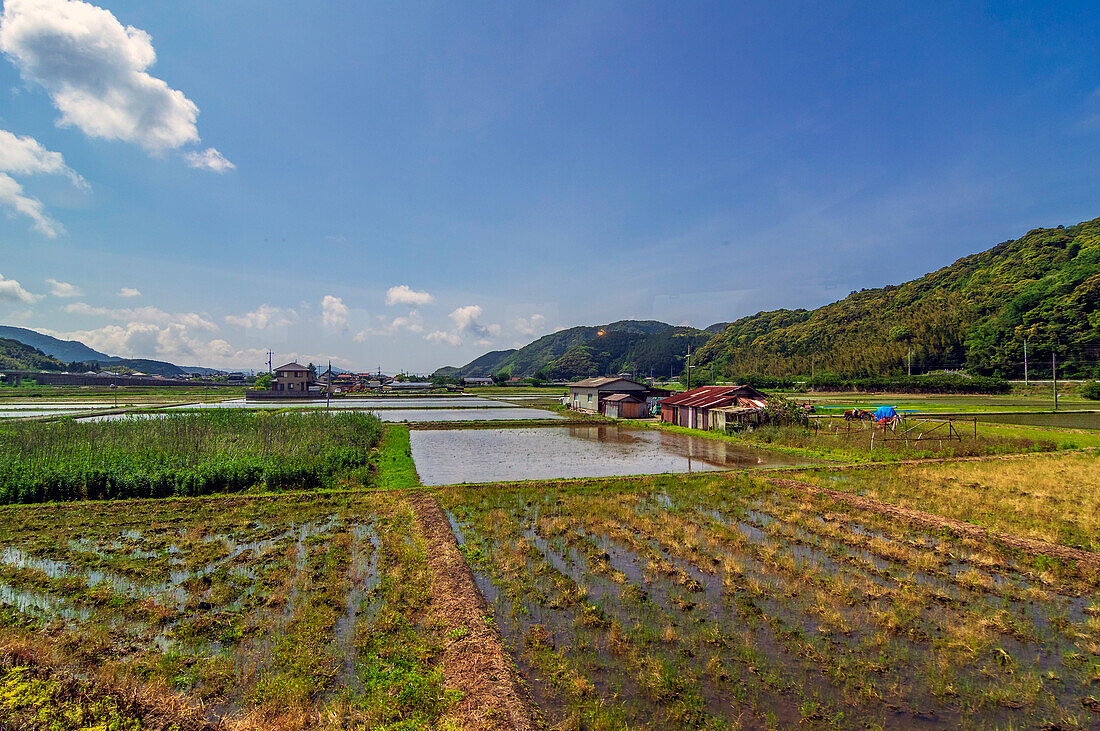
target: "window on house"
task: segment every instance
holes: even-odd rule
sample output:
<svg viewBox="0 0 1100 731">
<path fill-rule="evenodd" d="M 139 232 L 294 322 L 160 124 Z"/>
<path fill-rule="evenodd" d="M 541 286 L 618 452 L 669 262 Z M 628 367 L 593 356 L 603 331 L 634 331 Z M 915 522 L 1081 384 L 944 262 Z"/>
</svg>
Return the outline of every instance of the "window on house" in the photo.
<svg viewBox="0 0 1100 731">
<path fill-rule="evenodd" d="M 591 403 L 592 401 L 592 395 L 588 393 L 587 398 L 588 403 Z"/>
</svg>

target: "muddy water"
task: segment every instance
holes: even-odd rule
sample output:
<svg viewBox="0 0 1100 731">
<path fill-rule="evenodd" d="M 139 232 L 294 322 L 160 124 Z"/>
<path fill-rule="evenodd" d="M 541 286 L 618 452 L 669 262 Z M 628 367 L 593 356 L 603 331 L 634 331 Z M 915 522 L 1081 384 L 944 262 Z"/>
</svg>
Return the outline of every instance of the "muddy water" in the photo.
<svg viewBox="0 0 1100 731">
<path fill-rule="evenodd" d="M 646 429 L 630 429 L 606 425 L 557 427 L 465 430 L 415 431 L 410 434 L 412 451 L 417 470 L 424 484 L 433 485 L 538 479 L 618 476 L 801 465 L 810 463 L 801 457 L 742 446 L 728 442 Z"/>
</svg>

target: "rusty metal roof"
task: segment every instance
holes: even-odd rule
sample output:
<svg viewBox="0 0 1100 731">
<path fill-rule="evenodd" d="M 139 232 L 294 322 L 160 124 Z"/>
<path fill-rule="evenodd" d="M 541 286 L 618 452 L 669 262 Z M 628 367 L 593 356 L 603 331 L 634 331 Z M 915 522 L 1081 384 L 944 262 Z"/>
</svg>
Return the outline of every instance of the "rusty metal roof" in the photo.
<svg viewBox="0 0 1100 731">
<path fill-rule="evenodd" d="M 703 386 L 667 398 L 661 401 L 661 406 L 670 405 L 710 409 L 735 404 L 739 398 L 766 401 L 766 396 L 752 387 L 745 385 L 739 386 Z"/>
<path fill-rule="evenodd" d="M 603 399 L 604 401 L 619 402 L 631 401 L 640 403 L 642 401 L 638 397 L 625 393 L 617 393 L 619 394 L 614 394 Z"/>
<path fill-rule="evenodd" d="M 596 388 L 618 382 L 624 382 L 633 384 L 645 388 L 645 384 L 629 379 L 617 377 L 595 377 L 582 380 L 568 384 L 569 387 L 588 388 Z"/>
</svg>

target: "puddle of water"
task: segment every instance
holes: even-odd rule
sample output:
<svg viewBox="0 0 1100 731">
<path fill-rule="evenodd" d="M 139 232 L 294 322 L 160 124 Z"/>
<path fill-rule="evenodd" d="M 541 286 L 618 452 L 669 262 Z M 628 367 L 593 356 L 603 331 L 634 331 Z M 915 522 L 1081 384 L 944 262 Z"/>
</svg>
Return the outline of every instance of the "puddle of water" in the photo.
<svg viewBox="0 0 1100 731">
<path fill-rule="evenodd" d="M 378 398 L 364 399 L 342 398 L 332 399 L 330 403 L 332 410 L 419 409 L 462 407 L 506 407 L 510 404 L 500 401 L 477 397 L 445 397 L 436 396 L 419 398 Z M 170 409 L 268 409 L 301 408 L 313 409 L 326 408 L 325 399 L 295 400 L 249 401 L 242 399 L 232 399 L 213 403 L 174 406 Z"/>
<path fill-rule="evenodd" d="M 436 409 L 385 409 L 372 412 L 385 422 L 442 422 L 465 421 L 499 421 L 539 419 L 561 420 L 565 418 L 556 413 L 539 409 L 506 407 L 500 408 Z"/>
<path fill-rule="evenodd" d="M 412 451 L 417 470 L 424 484 L 433 485 L 482 482 L 673 473 L 810 464 L 809 460 L 796 456 L 754 448 L 723 441 L 646 429 L 630 429 L 606 425 L 582 425 L 565 427 L 459 430 L 415 430 L 410 434 Z"/>
</svg>

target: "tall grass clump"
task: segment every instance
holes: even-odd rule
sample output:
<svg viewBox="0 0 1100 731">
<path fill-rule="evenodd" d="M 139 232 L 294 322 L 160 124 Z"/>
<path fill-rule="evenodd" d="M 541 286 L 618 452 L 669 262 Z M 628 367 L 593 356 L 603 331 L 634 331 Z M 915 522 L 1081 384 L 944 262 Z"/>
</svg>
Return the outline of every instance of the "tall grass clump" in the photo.
<svg viewBox="0 0 1100 731">
<path fill-rule="evenodd" d="M 189 414 L 174 414 L 157 419 L 132 419 L 91 423 L 65 419 L 53 422 L 26 422 L 0 425 L 0 504 L 94 499 L 155 498 L 237 492 L 257 487 L 270 490 L 319 488 L 334 484 L 337 478 L 367 466 L 370 452 L 383 435 L 381 421 L 372 415 L 348 412 L 332 414 L 318 412 L 280 414 L 213 411 Z"/>
</svg>

